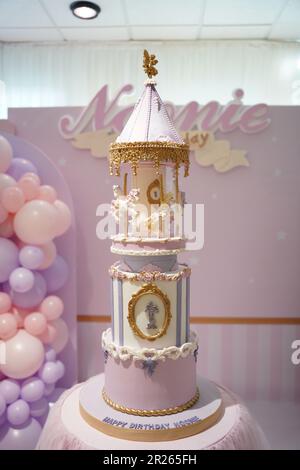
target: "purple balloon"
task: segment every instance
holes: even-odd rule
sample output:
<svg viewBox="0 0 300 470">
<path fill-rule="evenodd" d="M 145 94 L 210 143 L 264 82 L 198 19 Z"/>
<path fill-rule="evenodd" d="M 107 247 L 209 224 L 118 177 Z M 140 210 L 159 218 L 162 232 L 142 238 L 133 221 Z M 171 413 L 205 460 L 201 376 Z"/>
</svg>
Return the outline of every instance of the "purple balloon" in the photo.
<svg viewBox="0 0 300 470">
<path fill-rule="evenodd" d="M 8 174 L 18 181 L 25 173 L 33 173 L 37 174 L 38 173 L 36 168 L 34 164 L 27 160 L 22 158 L 13 158 L 11 162 L 11 164 L 7 172 L 7 174 Z"/>
<path fill-rule="evenodd" d="M 44 364 L 40 369 L 38 374 L 45 384 L 54 384 L 58 379 L 58 373 L 57 366 L 55 362 L 49 361 Z"/>
<path fill-rule="evenodd" d="M 31 377 L 23 382 L 21 389 L 21 398 L 27 402 L 31 403 L 39 400 L 43 397 L 45 389 L 45 386 L 42 380 L 36 377 Z"/>
<path fill-rule="evenodd" d="M 1 396 L 5 399 L 6 404 L 10 404 L 14 402 L 19 398 L 20 394 L 20 387 L 19 383 L 15 380 L 11 379 L 5 379 L 0 382 L 0 392 Z"/>
<path fill-rule="evenodd" d="M 6 413 L 2 414 L 4 415 L 0 415 L 0 429 L 1 431 L 1 427 L 5 422 L 6 424 Z M 0 445 L 1 443 L 1 436 L 0 438 Z"/>
<path fill-rule="evenodd" d="M 44 254 L 41 248 L 34 246 L 33 246 L 27 245 L 29 246 L 24 246 L 20 251 L 19 256 L 19 260 L 22 266 L 28 269 L 36 269 L 43 263 L 44 259 Z"/>
<path fill-rule="evenodd" d="M 61 379 L 64 376 L 65 372 L 65 367 L 63 363 L 61 362 L 63 361 L 57 360 L 55 364 L 56 364 L 57 376 L 57 380 Z"/>
<path fill-rule="evenodd" d="M 45 388 L 44 395 L 46 397 L 50 396 L 54 391 L 55 387 L 55 384 L 53 383 L 51 384 L 45 384 Z"/>
<path fill-rule="evenodd" d="M 34 274 L 28 269 L 23 267 L 19 267 L 14 270 L 10 275 L 9 279 L 9 283 L 12 289 L 17 292 L 19 293 L 23 293 L 27 292 L 32 289 L 35 281 Z"/>
<path fill-rule="evenodd" d="M 0 429 L 0 450 L 34 450 L 38 441 L 41 431 L 41 427 L 37 420 L 31 418 L 21 427 L 17 428 L 11 427 L 7 424 Z"/>
<path fill-rule="evenodd" d="M 45 354 L 45 362 L 50 361 L 54 361 L 52 362 L 56 361 L 56 353 L 54 349 L 50 347 L 47 347 Z"/>
<path fill-rule="evenodd" d="M 6 402 L 3 396 L 2 395 L 1 393 L 0 398 L 0 415 L 1 417 L 4 413 L 6 409 Z"/>
<path fill-rule="evenodd" d="M 22 293 L 17 292 L 11 289 L 9 283 L 4 283 L 3 288 L 4 292 L 8 293 L 11 297 L 13 304 L 18 307 L 25 308 L 32 308 L 40 304 L 46 295 L 47 289 L 46 283 L 43 277 L 39 272 L 34 272 L 34 278 L 35 278 L 33 287 L 28 292 Z"/>
<path fill-rule="evenodd" d="M 0 282 L 4 282 L 8 280 L 10 275 L 12 271 L 18 267 L 19 263 L 18 254 L 19 254 L 17 246 L 12 241 L 2 237 L 0 237 Z"/>
<path fill-rule="evenodd" d="M 7 411 L 7 419 L 9 423 L 13 426 L 20 426 L 24 424 L 28 419 L 30 416 L 30 408 L 26 401 L 19 399 L 13 403 L 8 406 Z"/>
<path fill-rule="evenodd" d="M 58 290 L 64 286 L 68 278 L 68 266 L 65 260 L 59 255 L 57 255 L 53 263 L 50 267 L 43 271 L 43 275 L 47 285 L 47 289 L 48 295 Z"/>
<path fill-rule="evenodd" d="M 44 398 L 41 398 L 41 399 L 35 402 L 30 404 L 30 412 L 32 417 L 35 418 L 39 418 L 45 415 L 49 410 L 49 405 L 48 401 Z"/>
</svg>

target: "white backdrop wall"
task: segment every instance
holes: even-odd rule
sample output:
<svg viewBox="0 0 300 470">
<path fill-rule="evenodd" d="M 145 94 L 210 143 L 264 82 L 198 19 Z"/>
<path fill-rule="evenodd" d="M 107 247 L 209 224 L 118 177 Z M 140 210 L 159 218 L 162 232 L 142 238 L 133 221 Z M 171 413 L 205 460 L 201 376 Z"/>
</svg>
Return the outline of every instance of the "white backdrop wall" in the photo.
<svg viewBox="0 0 300 470">
<path fill-rule="evenodd" d="M 5 83 L 7 107 L 86 105 L 103 84 L 108 84 L 111 97 L 124 83 L 132 83 L 135 88 L 135 94 L 127 98 L 127 102 L 133 102 L 139 93 L 144 79 L 142 68 L 142 52 L 145 47 L 156 53 L 159 59 L 159 91 L 164 98 L 178 104 L 184 104 L 192 99 L 202 103 L 213 98 L 226 103 L 231 97 L 231 90 L 242 86 L 246 93 L 244 101 L 247 105 L 261 101 L 274 105 L 300 104 L 300 43 L 293 43 L 258 41 L 224 41 L 116 43 L 62 43 L 58 44 L 28 43 L 0 43 L 0 80 Z"/>
</svg>

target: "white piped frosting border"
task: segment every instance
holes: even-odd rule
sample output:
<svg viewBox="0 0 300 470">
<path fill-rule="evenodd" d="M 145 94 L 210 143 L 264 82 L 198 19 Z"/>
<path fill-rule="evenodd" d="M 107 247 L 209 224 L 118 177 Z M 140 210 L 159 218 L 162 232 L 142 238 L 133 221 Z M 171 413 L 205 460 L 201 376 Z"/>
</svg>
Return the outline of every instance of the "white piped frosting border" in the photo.
<svg viewBox="0 0 300 470">
<path fill-rule="evenodd" d="M 177 360 L 179 358 L 184 358 L 193 353 L 198 347 L 198 340 L 197 335 L 192 331 L 190 335 L 190 341 L 181 345 L 180 347 L 172 346 L 160 349 L 150 348 L 145 348 L 139 349 L 127 346 L 119 346 L 113 343 L 112 339 L 111 328 L 109 328 L 102 333 L 102 348 L 114 357 L 124 361 L 131 359 L 134 361 L 151 359 L 154 361 L 164 361 L 168 358 L 169 359 Z"/>
</svg>

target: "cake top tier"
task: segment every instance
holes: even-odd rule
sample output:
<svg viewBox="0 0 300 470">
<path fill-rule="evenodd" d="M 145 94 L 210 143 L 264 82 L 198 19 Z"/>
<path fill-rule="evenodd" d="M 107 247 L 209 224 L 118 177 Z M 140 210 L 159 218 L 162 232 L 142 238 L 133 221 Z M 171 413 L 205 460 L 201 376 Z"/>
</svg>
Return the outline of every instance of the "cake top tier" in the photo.
<svg viewBox="0 0 300 470">
<path fill-rule="evenodd" d="M 165 105 L 162 101 L 155 87 L 156 83 L 152 77 L 157 74 L 157 70 L 155 66 L 158 62 L 154 55 L 150 55 L 145 49 L 143 67 L 148 76 L 143 92 L 125 126 L 115 143 L 112 144 L 110 150 L 110 168 L 111 174 L 120 175 L 120 163 L 130 163 L 134 175 L 136 174 L 139 162 L 146 161 L 152 161 L 158 173 L 161 162 L 169 162 L 177 168 L 182 165 L 184 165 L 186 177 L 188 175 L 189 161 L 189 149 L 177 132 L 172 121 L 169 116 Z"/>
</svg>

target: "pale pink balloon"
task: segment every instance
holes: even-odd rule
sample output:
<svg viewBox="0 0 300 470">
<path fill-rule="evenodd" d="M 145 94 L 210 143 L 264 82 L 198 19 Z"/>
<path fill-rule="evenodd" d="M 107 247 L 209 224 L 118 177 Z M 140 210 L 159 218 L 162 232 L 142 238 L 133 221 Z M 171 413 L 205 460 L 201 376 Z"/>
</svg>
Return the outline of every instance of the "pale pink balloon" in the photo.
<svg viewBox="0 0 300 470">
<path fill-rule="evenodd" d="M 6 188 L 13 186 L 16 186 L 16 182 L 15 179 L 8 175 L 3 173 L 4 174 L 0 174 L 0 196 L 2 195 L 2 191 Z"/>
<path fill-rule="evenodd" d="M 65 347 L 68 343 L 69 335 L 68 327 L 65 321 L 60 318 L 52 322 L 52 324 L 55 327 L 56 331 L 56 337 L 51 346 L 55 351 L 57 354 L 61 352 Z"/>
<path fill-rule="evenodd" d="M 0 315 L 0 339 L 5 340 L 6 340 L 12 337 L 16 334 L 17 330 L 17 322 L 12 313 L 4 313 Z"/>
<path fill-rule="evenodd" d="M 24 326 L 24 322 L 26 317 L 30 312 L 29 310 L 13 307 L 13 313 L 15 320 L 16 318 L 18 328 L 23 328 Z"/>
<path fill-rule="evenodd" d="M 26 201 L 29 201 L 34 199 L 37 197 L 39 189 L 39 184 L 34 177 L 28 175 L 26 176 L 22 176 L 18 183 L 18 187 L 22 190 Z"/>
<path fill-rule="evenodd" d="M 57 331 L 55 326 L 51 324 L 48 324 L 46 328 L 45 332 L 40 335 L 39 334 L 39 339 L 45 344 L 50 345 L 51 343 L 51 346 L 56 339 L 57 337 Z"/>
<path fill-rule="evenodd" d="M 47 321 L 44 315 L 38 312 L 34 312 L 32 313 L 31 313 L 27 316 L 26 317 L 24 321 L 24 327 L 27 332 L 35 336 L 36 336 L 40 335 L 46 331 L 47 325 Z"/>
<path fill-rule="evenodd" d="M 6 350 L 6 363 L 1 366 L 1 371 L 8 377 L 16 379 L 24 379 L 31 376 L 37 372 L 41 366 L 44 360 L 44 348 L 42 342 L 36 337 L 31 335 L 23 329 L 17 331 L 16 335 L 5 342 Z"/>
<path fill-rule="evenodd" d="M 8 216 L 6 220 L 2 223 L 0 225 L 0 237 L 9 238 L 11 238 L 14 234 L 14 215 L 12 214 L 8 214 Z"/>
<path fill-rule="evenodd" d="M 22 176 L 22 178 L 25 177 L 29 177 L 35 180 L 38 185 L 40 185 L 41 182 L 39 177 L 36 173 L 28 172 L 26 173 Z"/>
<path fill-rule="evenodd" d="M 40 312 L 46 317 L 48 321 L 52 321 L 58 319 L 62 314 L 63 313 L 64 305 L 61 299 L 57 296 L 52 295 L 45 298 L 41 304 L 39 308 Z"/>
<path fill-rule="evenodd" d="M 5 313 L 10 311 L 12 305 L 10 296 L 6 293 L 2 292 L 0 292 L 0 314 Z"/>
<path fill-rule="evenodd" d="M 5 210 L 11 213 L 15 213 L 16 212 L 23 206 L 25 202 L 25 198 L 22 190 L 17 186 L 10 186 L 12 187 L 5 188 L 2 192 L 1 198 L 1 202 Z"/>
<path fill-rule="evenodd" d="M 55 189 L 52 186 L 48 185 L 43 185 L 39 187 L 38 195 L 37 198 L 43 200 L 47 201 L 51 203 L 54 203 L 57 198 L 57 193 Z"/>
<path fill-rule="evenodd" d="M 70 226 L 72 217 L 71 216 L 71 212 L 67 205 L 62 201 L 57 199 L 54 203 L 54 205 L 57 210 L 57 219 L 56 232 L 56 236 L 59 236 L 66 232 Z"/>
<path fill-rule="evenodd" d="M 54 261 L 56 257 L 57 251 L 55 243 L 51 241 L 45 245 L 41 245 L 40 247 L 44 254 L 44 260 L 42 264 L 37 268 L 40 270 L 46 269 L 50 266 L 51 266 Z"/>
<path fill-rule="evenodd" d="M 2 136 L 0 136 L 0 171 L 1 173 L 5 173 L 8 169 L 11 163 L 13 152 L 12 148 L 8 140 Z"/>
<path fill-rule="evenodd" d="M 4 222 L 7 218 L 8 217 L 8 213 L 6 209 L 1 205 L 3 204 L 0 204 L 0 224 Z"/>
<path fill-rule="evenodd" d="M 23 242 L 30 244 L 43 245 L 50 242 L 56 236 L 57 226 L 57 209 L 51 204 L 46 201 L 34 200 L 33 201 L 27 202 L 18 212 L 15 217 L 14 224 L 14 228 L 17 235 Z"/>
</svg>

